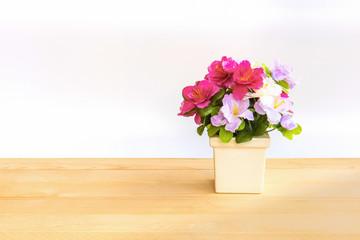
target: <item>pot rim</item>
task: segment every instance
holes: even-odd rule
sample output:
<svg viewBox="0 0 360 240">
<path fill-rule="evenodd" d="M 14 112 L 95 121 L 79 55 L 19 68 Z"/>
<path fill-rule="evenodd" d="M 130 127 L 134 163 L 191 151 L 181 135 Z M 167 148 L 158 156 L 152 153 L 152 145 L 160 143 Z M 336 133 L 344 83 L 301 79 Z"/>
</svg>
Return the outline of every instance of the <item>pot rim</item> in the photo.
<svg viewBox="0 0 360 240">
<path fill-rule="evenodd" d="M 218 136 L 214 136 L 209 138 L 209 143 L 211 147 L 216 148 L 269 148 L 270 146 L 270 137 L 268 133 L 265 134 L 260 136 L 254 137 L 251 141 L 242 143 L 236 143 L 235 138 L 234 136 L 229 143 L 223 143 Z"/>
</svg>

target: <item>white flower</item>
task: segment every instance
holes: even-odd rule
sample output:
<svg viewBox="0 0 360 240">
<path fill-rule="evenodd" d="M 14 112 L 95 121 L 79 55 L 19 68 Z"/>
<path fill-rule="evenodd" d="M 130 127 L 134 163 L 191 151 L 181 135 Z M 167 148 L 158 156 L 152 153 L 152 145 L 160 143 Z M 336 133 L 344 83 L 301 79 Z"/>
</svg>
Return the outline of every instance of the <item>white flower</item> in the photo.
<svg viewBox="0 0 360 240">
<path fill-rule="evenodd" d="M 282 114 L 283 114 L 287 113 L 290 109 L 292 105 L 292 103 L 288 98 L 284 98 L 279 96 L 263 96 L 265 97 L 260 97 L 260 98 L 254 105 L 255 111 L 260 114 L 263 115 L 263 114 L 267 114 L 267 118 L 270 123 L 272 124 L 276 124 L 280 122 Z"/>
<path fill-rule="evenodd" d="M 245 97 L 246 98 L 262 97 L 271 96 L 280 96 L 282 92 L 282 88 L 277 84 L 275 82 L 272 78 L 264 78 L 263 82 L 264 82 L 263 86 L 261 89 L 255 90 L 255 93 L 247 93 Z"/>
</svg>

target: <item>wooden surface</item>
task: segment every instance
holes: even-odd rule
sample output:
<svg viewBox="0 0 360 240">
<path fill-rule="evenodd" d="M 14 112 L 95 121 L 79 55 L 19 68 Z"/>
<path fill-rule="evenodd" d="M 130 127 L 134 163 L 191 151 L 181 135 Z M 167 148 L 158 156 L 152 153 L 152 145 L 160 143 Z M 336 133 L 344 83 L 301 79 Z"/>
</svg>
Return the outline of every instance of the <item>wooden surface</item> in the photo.
<svg viewBox="0 0 360 240">
<path fill-rule="evenodd" d="M 213 166 L 212 159 L 0 159 L 0 239 L 12 240 L 31 239 L 43 240 L 74 239 L 100 240 L 119 239 L 160 239 L 183 240 L 207 239 L 211 240 L 254 239 L 276 240 L 287 239 L 292 240 L 327 239 L 360 239 L 360 159 L 267 159 L 264 194 L 214 194 Z"/>
</svg>

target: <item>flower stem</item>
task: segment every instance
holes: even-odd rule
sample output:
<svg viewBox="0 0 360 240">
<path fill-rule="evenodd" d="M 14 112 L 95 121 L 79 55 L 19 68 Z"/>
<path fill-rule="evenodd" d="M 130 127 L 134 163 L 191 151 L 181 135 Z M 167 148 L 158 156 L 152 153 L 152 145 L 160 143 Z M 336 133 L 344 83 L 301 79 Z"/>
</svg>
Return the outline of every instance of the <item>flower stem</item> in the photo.
<svg viewBox="0 0 360 240">
<path fill-rule="evenodd" d="M 267 132 L 267 133 L 272 131 L 276 129 L 277 128 L 274 128 L 268 131 Z"/>
</svg>

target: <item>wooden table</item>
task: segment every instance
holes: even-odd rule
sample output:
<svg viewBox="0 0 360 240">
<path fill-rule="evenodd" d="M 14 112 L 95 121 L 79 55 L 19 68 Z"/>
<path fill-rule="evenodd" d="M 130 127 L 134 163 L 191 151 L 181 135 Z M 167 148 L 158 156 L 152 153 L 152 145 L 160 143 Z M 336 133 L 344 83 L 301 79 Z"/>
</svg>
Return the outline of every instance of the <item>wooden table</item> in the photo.
<svg viewBox="0 0 360 240">
<path fill-rule="evenodd" d="M 360 239 L 360 159 L 268 159 L 266 173 L 264 194 L 214 194 L 213 166 L 212 159 L 0 159 L 0 239 L 12 240 L 27 239 L 45 240 L 70 239 L 103 240 L 114 239 L 169 239 L 174 240 L 217 239 L 221 240 L 246 239 L 302 240 L 317 239 Z"/>
</svg>

